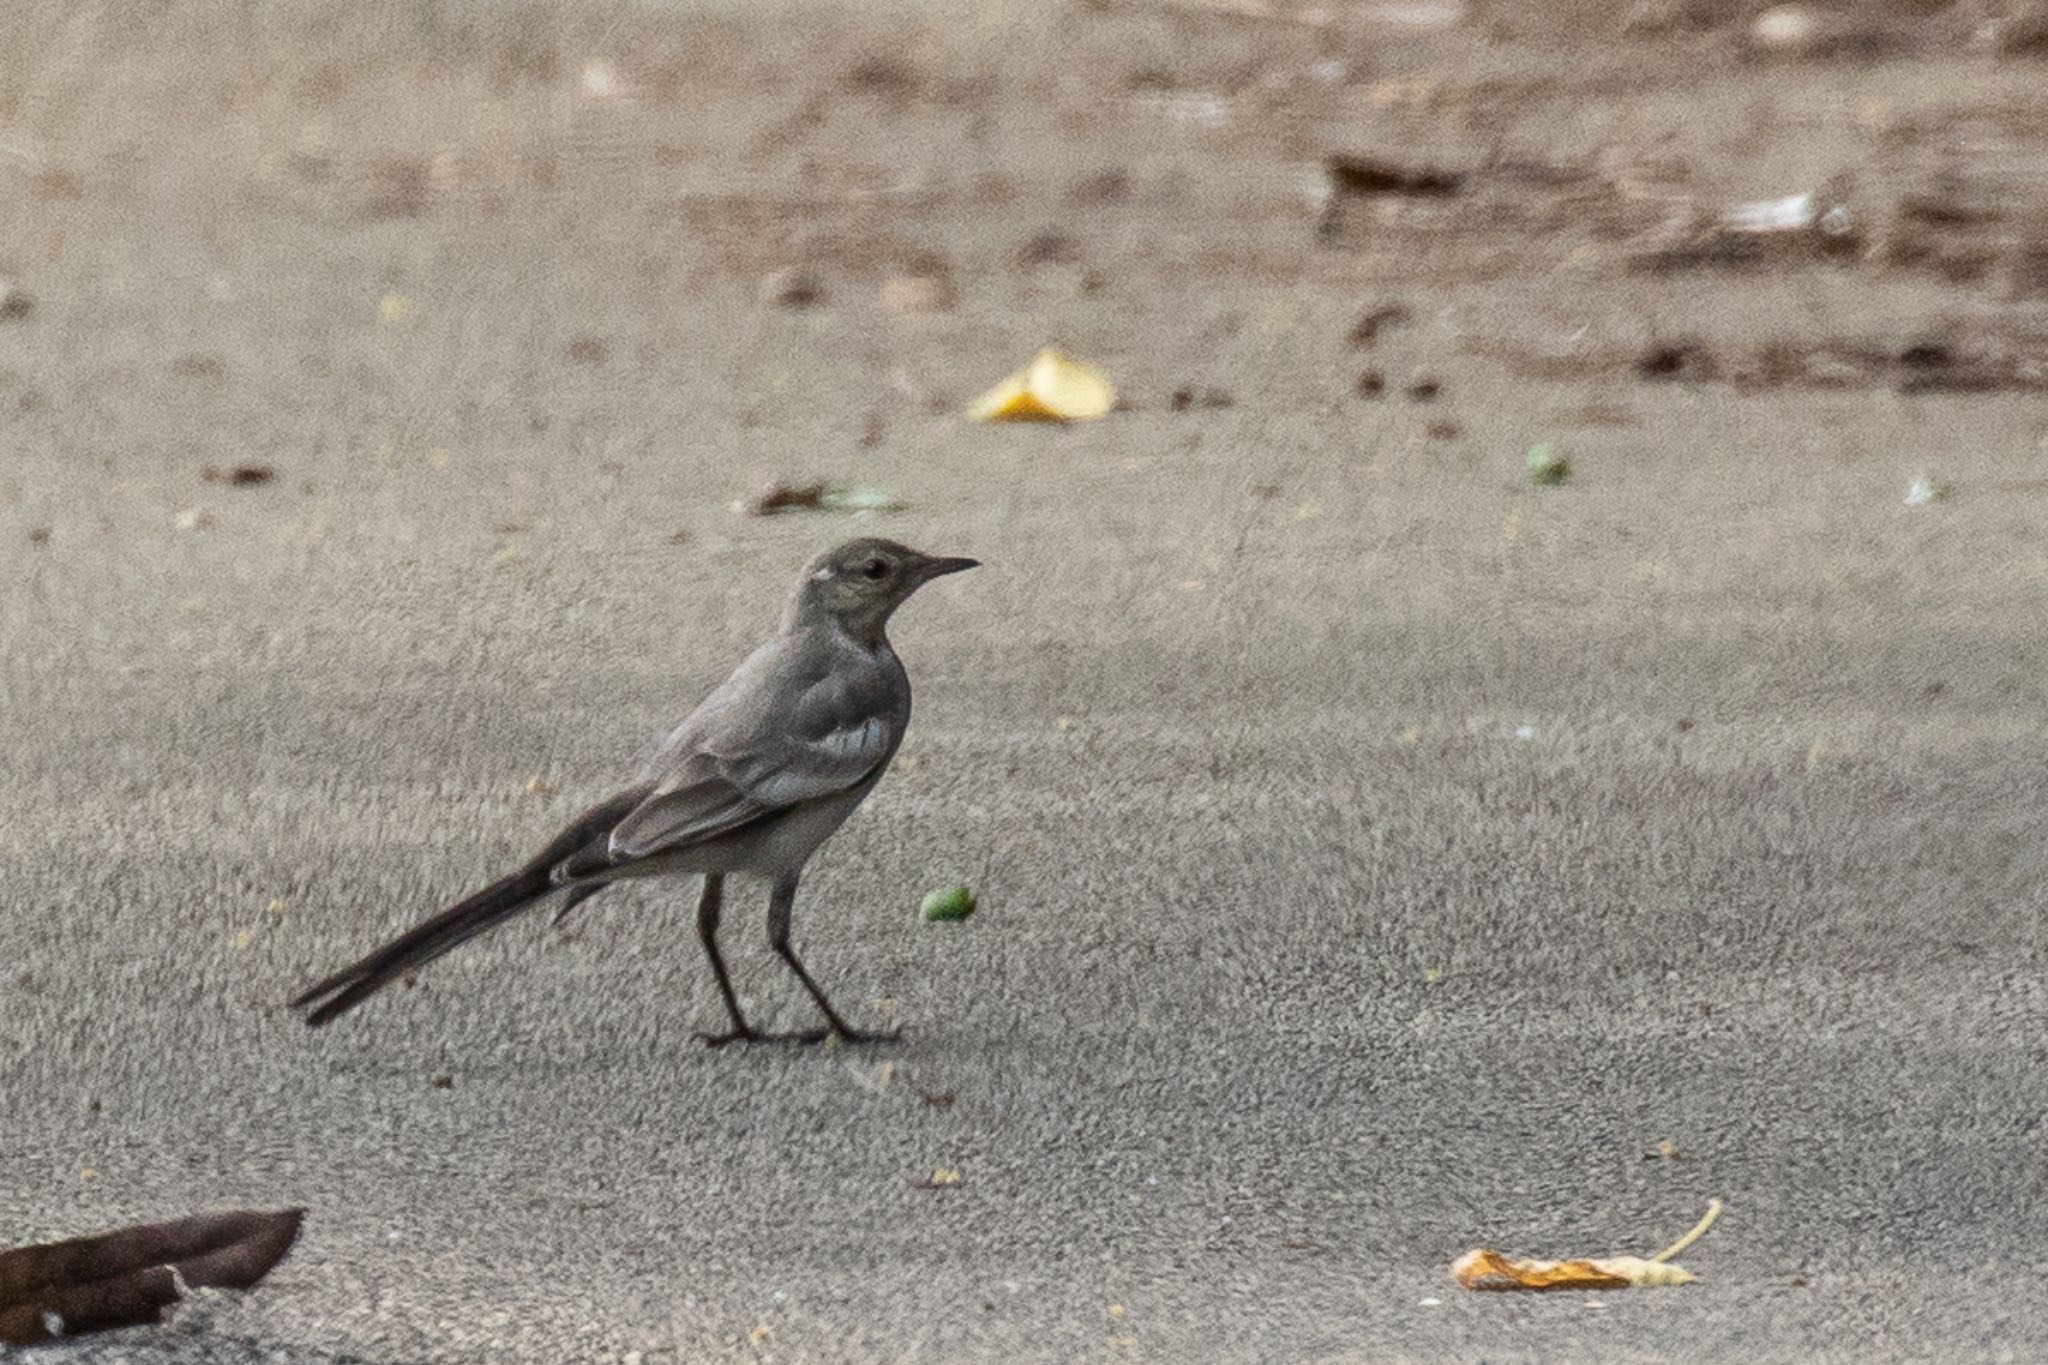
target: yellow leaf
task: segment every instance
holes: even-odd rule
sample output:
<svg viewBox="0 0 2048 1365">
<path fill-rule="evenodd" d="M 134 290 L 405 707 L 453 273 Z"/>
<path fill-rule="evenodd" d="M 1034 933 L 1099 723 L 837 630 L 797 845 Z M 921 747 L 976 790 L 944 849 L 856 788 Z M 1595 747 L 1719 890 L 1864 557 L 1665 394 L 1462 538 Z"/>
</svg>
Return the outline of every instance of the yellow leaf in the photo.
<svg viewBox="0 0 2048 1365">
<path fill-rule="evenodd" d="M 1695 1275 L 1670 1261 L 1698 1240 L 1716 1221 L 1723 1207 L 1718 1199 L 1710 1201 L 1706 1215 L 1683 1237 L 1650 1259 L 1631 1256 L 1558 1260 L 1510 1258 L 1490 1249 L 1475 1249 L 1462 1256 L 1452 1265 L 1452 1275 L 1465 1289 L 1479 1291 L 1593 1290 L 1684 1285 L 1695 1282 Z"/>
<path fill-rule="evenodd" d="M 961 1175 L 956 1169 L 948 1168 L 938 1168 L 933 1173 L 930 1180 L 931 1185 L 952 1185 L 960 1183 Z"/>
<path fill-rule="evenodd" d="M 387 323 L 395 323 L 403 321 L 411 312 L 412 304 L 409 298 L 401 294 L 386 294 L 380 301 L 379 310 L 381 319 Z"/>
<path fill-rule="evenodd" d="M 1681 1267 L 1636 1257 L 1583 1258 L 1560 1261 L 1510 1258 L 1489 1249 L 1476 1249 L 1459 1258 L 1452 1268 L 1453 1275 L 1464 1288 L 1475 1291 L 1588 1289 L 1597 1290 L 1692 1283 L 1696 1277 Z"/>
<path fill-rule="evenodd" d="M 1069 358 L 1054 348 L 1043 349 L 1024 370 L 995 386 L 969 406 L 967 416 L 978 421 L 1067 421 L 1099 418 L 1110 411 L 1115 401 L 1115 391 L 1105 376 L 1093 366 Z"/>
</svg>

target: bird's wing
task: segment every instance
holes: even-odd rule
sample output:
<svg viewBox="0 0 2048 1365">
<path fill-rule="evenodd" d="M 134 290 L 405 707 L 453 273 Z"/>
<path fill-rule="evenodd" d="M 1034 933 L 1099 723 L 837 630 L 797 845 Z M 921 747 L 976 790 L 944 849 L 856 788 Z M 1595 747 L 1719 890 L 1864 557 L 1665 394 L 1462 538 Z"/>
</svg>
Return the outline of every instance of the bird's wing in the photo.
<svg viewBox="0 0 2048 1365">
<path fill-rule="evenodd" d="M 830 674 L 788 680 L 785 686 L 760 688 L 755 694 L 774 699 L 759 706 L 731 706 L 670 757 L 667 769 L 648 796 L 610 832 L 609 849 L 615 859 L 635 859 L 718 836 L 789 807 L 846 791 L 870 776 L 892 753 L 903 727 L 884 695 Z"/>
</svg>

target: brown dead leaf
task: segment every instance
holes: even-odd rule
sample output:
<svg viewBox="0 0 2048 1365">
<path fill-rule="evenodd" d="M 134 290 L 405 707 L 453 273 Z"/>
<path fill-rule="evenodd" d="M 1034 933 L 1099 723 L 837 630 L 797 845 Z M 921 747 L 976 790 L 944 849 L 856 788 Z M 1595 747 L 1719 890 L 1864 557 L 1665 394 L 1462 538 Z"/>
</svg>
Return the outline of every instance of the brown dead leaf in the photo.
<svg viewBox="0 0 2048 1365">
<path fill-rule="evenodd" d="M 272 1212 L 238 1211 L 130 1227 L 97 1236 L 22 1247 L 0 1254 L 0 1344 L 33 1345 L 112 1328 L 160 1323 L 164 1308 L 180 1299 L 182 1287 L 248 1288 L 264 1278 L 293 1245 L 304 1216 L 302 1208 Z"/>
<path fill-rule="evenodd" d="M 1692 1283 L 1696 1277 L 1682 1268 L 1638 1257 L 1585 1258 L 1557 1261 L 1509 1258 L 1493 1250 L 1475 1249 L 1454 1262 L 1452 1274 L 1464 1288 L 1477 1291 L 1584 1289 L 1595 1290 Z"/>
<path fill-rule="evenodd" d="M 1714 1199 L 1700 1222 L 1674 1244 L 1650 1258 L 1630 1256 L 1552 1260 L 1508 1257 L 1494 1250 L 1479 1248 L 1462 1255 L 1452 1266 L 1452 1275 L 1465 1289 L 1479 1291 L 1597 1290 L 1681 1285 L 1695 1282 L 1695 1275 L 1670 1261 L 1701 1237 L 1718 1217 L 1723 1205 Z"/>
<path fill-rule="evenodd" d="M 32 297 L 11 280 L 0 276 L 0 319 L 13 321 L 28 318 L 34 311 L 35 306 Z"/>
<path fill-rule="evenodd" d="M 1382 333 L 1390 328 L 1408 323 L 1412 320 L 1412 311 L 1403 304 L 1392 303 L 1376 306 L 1363 315 L 1353 328 L 1349 337 L 1352 347 L 1363 349 L 1374 346 Z"/>
<path fill-rule="evenodd" d="M 236 487 L 250 487 L 268 483 L 276 477 L 276 470 L 272 466 L 257 464 L 240 464 L 225 470 L 209 465 L 201 470 L 202 481 L 210 483 L 223 483 Z"/>
<path fill-rule="evenodd" d="M 1426 166 L 1404 165 L 1372 157 L 1337 154 L 1325 159 L 1325 169 L 1332 187 L 1338 194 L 1446 197 L 1458 194 L 1465 185 L 1465 173 Z"/>
</svg>

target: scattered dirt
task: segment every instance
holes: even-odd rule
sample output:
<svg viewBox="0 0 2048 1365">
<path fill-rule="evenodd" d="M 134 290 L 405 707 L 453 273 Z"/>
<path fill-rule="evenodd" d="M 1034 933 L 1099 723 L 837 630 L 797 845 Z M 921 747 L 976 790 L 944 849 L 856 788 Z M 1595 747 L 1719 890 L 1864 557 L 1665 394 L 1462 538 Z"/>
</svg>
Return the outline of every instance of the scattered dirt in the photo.
<svg viewBox="0 0 2048 1365">
<path fill-rule="evenodd" d="M 254 487 L 269 483 L 276 478 L 277 472 L 273 466 L 258 464 L 240 464 L 224 469 L 208 465 L 201 470 L 202 482 L 224 484 L 234 487 Z"/>
</svg>

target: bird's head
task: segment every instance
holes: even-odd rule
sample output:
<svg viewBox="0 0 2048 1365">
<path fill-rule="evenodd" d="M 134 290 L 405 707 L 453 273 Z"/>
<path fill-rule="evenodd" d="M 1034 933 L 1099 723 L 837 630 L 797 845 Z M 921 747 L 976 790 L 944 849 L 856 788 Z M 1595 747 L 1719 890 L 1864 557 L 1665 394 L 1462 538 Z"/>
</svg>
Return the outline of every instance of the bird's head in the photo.
<svg viewBox="0 0 2048 1365">
<path fill-rule="evenodd" d="M 879 635 L 893 611 L 922 585 L 938 577 L 976 567 L 979 561 L 967 558 L 933 557 L 887 539 L 863 538 L 844 543 L 814 559 L 799 582 L 787 621 L 793 626 L 831 620 L 862 640 Z"/>
</svg>

